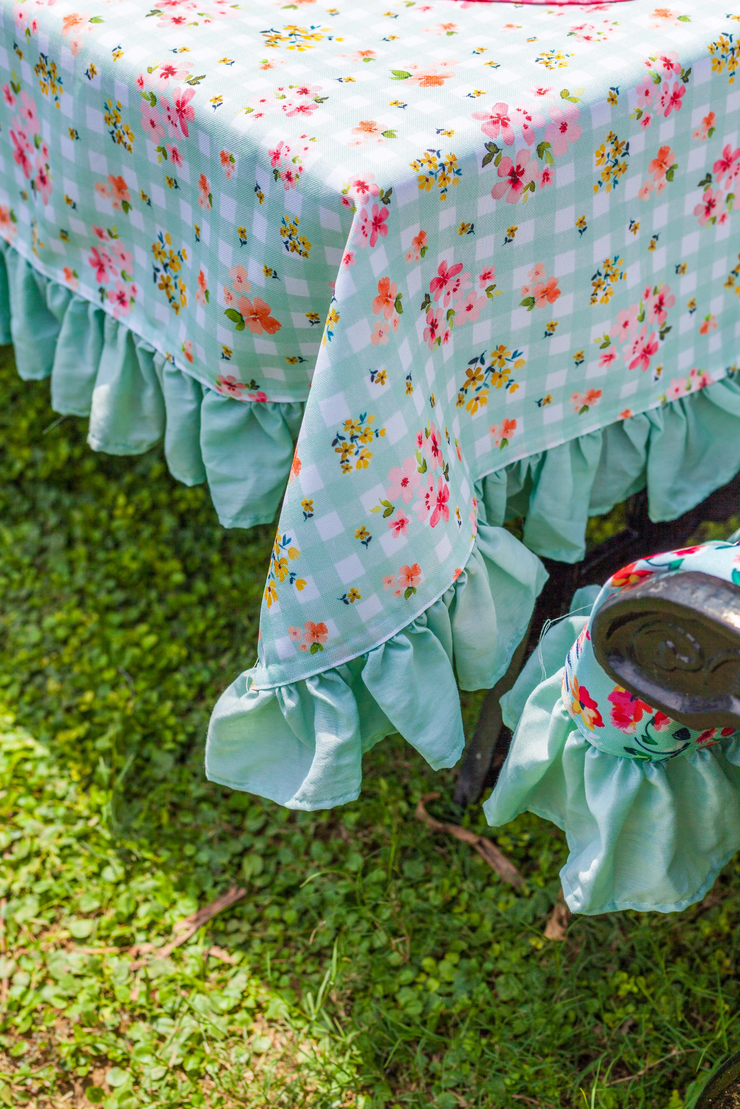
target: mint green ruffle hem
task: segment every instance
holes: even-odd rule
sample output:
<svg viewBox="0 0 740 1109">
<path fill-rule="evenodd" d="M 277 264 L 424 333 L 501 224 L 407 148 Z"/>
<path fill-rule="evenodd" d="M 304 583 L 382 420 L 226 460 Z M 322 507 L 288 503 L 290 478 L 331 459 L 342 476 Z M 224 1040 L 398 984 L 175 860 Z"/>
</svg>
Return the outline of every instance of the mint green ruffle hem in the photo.
<svg viewBox="0 0 740 1109">
<path fill-rule="evenodd" d="M 304 407 L 301 402 L 267 403 L 243 401 L 223 396 L 197 381 L 100 307 L 36 271 L 17 251 L 0 239 L 0 343 L 13 342 L 18 373 L 25 380 L 51 379 L 51 405 L 57 413 L 89 418 L 88 442 L 93 449 L 115 455 L 137 455 L 162 442 L 168 467 L 175 478 L 188 486 L 207 482 L 219 521 L 224 527 L 245 527 L 273 521 L 286 485 Z"/>
<path fill-rule="evenodd" d="M 311 810 L 331 807 L 356 799 L 361 789 L 362 755 L 387 735 L 398 732 L 436 769 L 453 766 L 463 752 L 464 738 L 457 682 L 462 689 L 490 688 L 506 670 L 513 651 L 525 633 L 535 601 L 547 577 L 540 561 L 508 532 L 481 522 L 472 553 L 459 578 L 426 610 L 402 630 L 368 652 L 341 665 L 284 687 L 262 688 L 259 665 L 241 674 L 217 701 L 210 723 L 206 751 L 206 775 L 211 781 L 266 797 L 290 808 Z"/>
<path fill-rule="evenodd" d="M 595 587 L 575 594 L 573 610 L 584 604 L 584 611 L 550 628 L 509 693 L 502 700 L 505 722 L 515 729 L 511 747 L 494 790 L 482 808 L 492 826 L 503 826 L 527 810 L 564 830 L 570 854 L 560 874 L 565 899 L 572 912 L 590 915 L 623 910 L 677 912 L 704 898 L 722 868 L 740 848 L 740 742 L 736 737 L 667 761 L 649 762 L 604 754 L 586 741 L 561 702 L 560 693 L 565 654 L 585 625 L 597 591 Z"/>
<path fill-rule="evenodd" d="M 588 517 L 603 514 L 643 488 L 647 488 L 650 519 L 656 522 L 674 519 L 692 508 L 740 472 L 740 383 L 731 375 L 697 392 L 511 464 L 477 481 L 476 490 L 490 523 L 500 524 L 513 516 L 524 516 L 523 543 L 537 554 L 569 563 L 580 561 L 585 554 L 585 534 Z"/>
</svg>

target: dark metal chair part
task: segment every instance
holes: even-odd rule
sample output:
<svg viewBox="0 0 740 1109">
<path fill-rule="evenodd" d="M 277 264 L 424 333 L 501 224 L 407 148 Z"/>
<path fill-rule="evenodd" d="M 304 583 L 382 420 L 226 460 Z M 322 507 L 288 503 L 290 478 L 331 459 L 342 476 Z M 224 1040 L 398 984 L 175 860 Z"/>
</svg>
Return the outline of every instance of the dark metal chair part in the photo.
<svg viewBox="0 0 740 1109">
<path fill-rule="evenodd" d="M 627 503 L 627 526 L 620 532 L 592 548 L 581 563 L 567 564 L 543 558 L 543 562 L 550 576 L 536 604 L 521 662 L 536 648 L 544 622 L 566 614 L 575 589 L 590 584 L 600 584 L 624 565 L 641 557 L 682 547 L 703 521 L 723 522 L 740 509 L 740 473 L 728 483 L 713 493 L 700 504 L 674 521 L 654 523 L 649 517 L 646 490 L 634 495 Z M 513 663 L 506 675 L 485 697 L 475 734 L 465 750 L 455 789 L 454 803 L 460 810 L 478 800 L 484 789 L 493 786 L 506 755 L 511 734 L 501 723 L 499 698 L 513 683 L 520 668 Z"/>
<path fill-rule="evenodd" d="M 740 1109 L 740 1052 L 736 1052 L 724 1063 L 708 1082 L 696 1103 L 695 1109 Z"/>
<path fill-rule="evenodd" d="M 594 618 L 591 635 L 595 656 L 601 666 L 621 687 L 691 729 L 740 727 L 740 586 L 705 573 L 689 571 L 679 574 L 659 574 L 624 589 L 605 601 Z"/>
</svg>

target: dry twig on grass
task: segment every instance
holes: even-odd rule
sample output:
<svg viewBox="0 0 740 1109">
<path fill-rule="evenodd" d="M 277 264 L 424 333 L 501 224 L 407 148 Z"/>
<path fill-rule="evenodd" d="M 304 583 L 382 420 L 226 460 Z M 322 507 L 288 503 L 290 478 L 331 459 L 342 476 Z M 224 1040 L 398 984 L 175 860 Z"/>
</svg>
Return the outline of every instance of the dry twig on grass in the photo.
<svg viewBox="0 0 740 1109">
<path fill-rule="evenodd" d="M 472 846 L 503 880 L 516 887 L 524 886 L 524 878 L 513 864 L 488 837 L 481 836 L 458 825 L 443 823 L 432 817 L 426 810 L 425 806 L 427 802 L 437 799 L 440 795 L 437 791 L 425 795 L 418 800 L 415 814 L 417 819 L 424 823 L 430 831 L 448 834 Z"/>
<path fill-rule="evenodd" d="M 193 936 L 198 929 L 210 921 L 214 916 L 243 898 L 248 893 L 246 889 L 235 885 L 224 894 L 174 925 L 173 936 L 170 941 L 161 947 L 151 943 L 136 945 L 130 949 L 129 953 L 136 956 L 154 954 L 160 958 L 167 958 L 172 952 Z M 222 948 L 211 948 L 208 953 L 229 962 L 231 959 L 223 959 Z M 142 962 L 132 964 L 132 969 L 136 969 Z"/>
<path fill-rule="evenodd" d="M 544 937 L 549 940 L 554 941 L 561 941 L 565 940 L 568 926 L 572 918 L 572 914 L 565 903 L 563 894 L 561 889 L 558 894 L 557 899 L 546 925 L 544 932 Z"/>
</svg>

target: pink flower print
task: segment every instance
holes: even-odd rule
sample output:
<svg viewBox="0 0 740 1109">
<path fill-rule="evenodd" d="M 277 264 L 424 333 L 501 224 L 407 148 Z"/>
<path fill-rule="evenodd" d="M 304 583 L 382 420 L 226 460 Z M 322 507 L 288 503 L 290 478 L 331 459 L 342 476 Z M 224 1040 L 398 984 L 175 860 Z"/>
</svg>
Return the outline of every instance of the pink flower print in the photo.
<svg viewBox="0 0 740 1109">
<path fill-rule="evenodd" d="M 413 507 L 421 523 L 425 523 L 433 510 L 435 502 L 435 483 L 433 474 L 428 473 L 426 479 L 426 483 L 421 485 L 417 490 L 417 500 Z"/>
<path fill-rule="evenodd" d="M 396 575 L 387 575 L 382 578 L 382 583 L 385 590 L 388 590 L 396 587 L 397 581 Z"/>
<path fill-rule="evenodd" d="M 698 217 L 699 222 L 702 227 L 706 225 L 712 218 L 716 219 L 722 209 L 723 199 L 723 191 L 719 189 L 706 188 L 703 194 L 702 201 L 694 207 L 694 215 Z"/>
<path fill-rule="evenodd" d="M 527 91 L 536 99 L 541 100 L 545 100 L 553 98 L 555 95 L 555 90 L 553 87 L 537 86 Z"/>
<path fill-rule="evenodd" d="M 521 129 L 522 136 L 527 144 L 531 146 L 534 142 L 536 137 L 534 128 L 541 128 L 545 126 L 546 122 L 545 118 L 539 114 L 531 112 L 526 108 L 521 106 L 513 107 L 512 114 L 512 119 L 515 125 L 518 125 Z"/>
<path fill-rule="evenodd" d="M 421 566 L 417 563 L 410 565 L 405 565 L 400 568 L 398 576 L 398 586 L 403 590 L 410 588 L 415 588 L 419 585 L 422 575 Z"/>
<path fill-rule="evenodd" d="M 108 298 L 113 306 L 113 314 L 116 319 L 129 314 L 131 306 L 131 301 L 130 292 L 120 280 L 116 282 L 115 289 L 108 291 Z"/>
<path fill-rule="evenodd" d="M 714 380 L 711 374 L 704 370 L 700 371 L 695 368 L 691 368 L 689 375 L 689 381 L 690 387 L 696 390 L 704 388 L 713 383 Z"/>
<path fill-rule="evenodd" d="M 536 183 L 539 178 L 539 164 L 535 159 L 531 159 L 530 151 L 526 149 L 518 152 L 515 164 L 508 156 L 503 157 L 498 168 L 498 176 L 504 179 L 493 186 L 491 194 L 494 199 L 506 198 L 507 203 L 516 203 L 523 194 L 526 187 L 531 183 Z"/>
<path fill-rule="evenodd" d="M 103 242 L 107 242 L 107 234 L 104 228 L 93 225 L 92 228 L 93 233 L 99 240 Z"/>
<path fill-rule="evenodd" d="M 220 394 L 231 397 L 235 399 L 242 399 L 242 394 L 246 388 L 245 384 L 239 381 L 232 375 L 220 375 L 216 380 L 216 389 Z"/>
<path fill-rule="evenodd" d="M 379 186 L 374 181 L 374 176 L 371 172 L 361 177 L 352 178 L 349 183 L 348 195 L 359 201 L 363 205 L 374 196 L 379 195 Z"/>
<path fill-rule="evenodd" d="M 674 82 L 672 91 L 668 82 L 665 82 L 659 98 L 660 107 L 666 119 L 672 111 L 680 111 L 682 104 L 682 99 L 686 92 L 686 86 L 682 83 L 678 82 Z"/>
<path fill-rule="evenodd" d="M 223 298 L 225 306 L 230 306 L 234 304 L 236 300 L 236 298 L 234 294 L 229 287 L 224 285 L 223 288 Z"/>
<path fill-rule="evenodd" d="M 439 300 L 441 294 L 445 293 L 443 303 L 444 307 L 448 306 L 452 296 L 451 285 L 454 278 L 463 270 L 463 263 L 458 263 L 448 268 L 447 261 L 442 261 L 438 267 L 437 275 L 430 281 L 430 290 L 434 295 L 435 302 Z"/>
<path fill-rule="evenodd" d="M 290 626 L 288 629 L 288 634 L 291 640 L 296 643 L 300 643 L 303 637 L 303 633 L 302 628 L 294 626 Z"/>
<path fill-rule="evenodd" d="M 22 118 L 26 121 L 33 132 L 39 132 L 40 130 L 35 102 L 24 89 L 20 94 L 21 104 L 19 110 Z"/>
<path fill-rule="evenodd" d="M 508 107 L 504 102 L 498 102 L 488 111 L 479 111 L 472 113 L 472 119 L 482 120 L 481 130 L 492 139 L 496 139 L 501 135 L 502 140 L 508 145 L 513 144 L 515 138 Z"/>
<path fill-rule="evenodd" d="M 75 290 L 78 286 L 78 279 L 73 269 L 67 266 L 63 267 L 64 279 L 71 289 Z M 2 209 L 0 209 L 1 214 Z"/>
<path fill-rule="evenodd" d="M 93 247 L 88 260 L 95 272 L 95 278 L 99 285 L 106 284 L 110 277 L 115 275 L 115 268 L 113 260 L 107 250 Z"/>
<path fill-rule="evenodd" d="M 644 373 L 649 367 L 651 357 L 658 351 L 658 341 L 654 332 L 647 334 L 647 325 L 643 324 L 640 330 L 630 340 L 623 350 L 623 360 L 630 370 L 639 367 Z"/>
<path fill-rule="evenodd" d="M 13 158 L 15 163 L 20 166 L 26 178 L 30 178 L 33 166 L 29 154 L 33 149 L 24 130 L 20 126 L 16 126 L 15 129 L 11 128 L 10 135 L 13 148 Z"/>
<path fill-rule="evenodd" d="M 655 295 L 649 296 L 646 300 L 645 306 L 647 314 L 647 319 L 650 324 L 657 323 L 661 328 L 667 319 L 667 311 L 674 306 L 676 300 L 675 295 L 671 294 L 669 286 L 665 285 Z"/>
<path fill-rule="evenodd" d="M 346 268 L 356 264 L 356 255 L 354 251 L 348 250 L 343 254 L 342 261 L 342 265 Z"/>
<path fill-rule="evenodd" d="M 11 108 L 15 107 L 16 101 L 15 96 L 11 89 L 9 84 L 2 85 L 3 96 L 6 104 Z"/>
<path fill-rule="evenodd" d="M 640 187 L 638 191 L 638 199 L 643 200 L 648 199 L 654 188 L 654 181 L 649 177 Z"/>
<path fill-rule="evenodd" d="M 181 63 L 167 63 L 160 65 L 153 75 L 156 79 L 159 90 L 162 91 L 169 88 L 171 82 L 183 79 L 187 77 L 192 67 L 192 63 Z"/>
<path fill-rule="evenodd" d="M 680 75 L 682 66 L 679 61 L 677 52 L 673 51 L 668 51 L 658 55 L 657 62 L 662 68 L 664 75 L 670 76 L 673 73 Z"/>
<path fill-rule="evenodd" d="M 623 310 L 618 313 L 616 323 L 612 325 L 610 332 L 611 338 L 623 343 L 628 341 L 637 328 L 638 325 L 637 318 L 639 306 L 634 304 L 627 309 Z"/>
<path fill-rule="evenodd" d="M 732 151 L 731 144 L 727 144 L 723 149 L 721 158 L 714 162 L 713 168 L 717 182 L 722 181 L 723 177 L 734 168 L 734 164 L 740 157 L 740 147 Z"/>
<path fill-rule="evenodd" d="M 650 76 L 646 75 L 636 87 L 637 107 L 643 110 L 651 105 L 653 101 L 653 94 L 654 84 Z"/>
<path fill-rule="evenodd" d="M 440 433 L 434 424 L 431 424 L 429 436 L 424 438 L 423 445 L 423 451 L 429 463 L 431 471 L 442 466 L 444 461 L 441 446 L 441 438 Z"/>
<path fill-rule="evenodd" d="M 554 181 L 554 171 L 552 166 L 545 165 L 542 170 L 539 183 L 541 189 L 548 186 Z"/>
<path fill-rule="evenodd" d="M 443 309 L 439 308 L 435 310 L 428 308 L 426 316 L 426 326 L 423 333 L 423 339 L 428 345 L 431 351 L 434 347 L 440 339 L 440 334 L 443 324 Z"/>
<path fill-rule="evenodd" d="M 602 352 L 599 359 L 599 366 L 602 367 L 608 366 L 618 358 L 617 352 L 612 349 Z"/>
<path fill-rule="evenodd" d="M 485 288 L 489 285 L 495 282 L 496 273 L 495 268 L 491 266 L 483 271 L 477 278 L 481 288 Z"/>
<path fill-rule="evenodd" d="M 388 233 L 387 220 L 389 212 L 388 207 L 379 208 L 378 204 L 373 204 L 370 222 L 370 231 L 369 242 L 371 247 L 375 246 L 379 237 L 386 237 Z"/>
<path fill-rule="evenodd" d="M 705 318 L 700 326 L 699 331 L 701 335 L 707 335 L 712 331 L 717 329 L 717 322 L 716 318 L 712 313 Z"/>
<path fill-rule="evenodd" d="M 404 504 L 409 504 L 413 499 L 414 491 L 421 481 L 421 475 L 418 470 L 418 465 L 415 457 L 411 456 L 404 460 L 400 467 L 393 467 L 389 472 L 388 479 L 390 483 L 386 491 L 387 499 L 393 502 L 400 498 Z"/>
<path fill-rule="evenodd" d="M 456 308 L 456 323 L 458 327 L 466 322 L 476 322 L 479 318 L 481 309 L 486 305 L 486 297 L 483 295 L 479 295 L 474 289 L 468 293 L 464 302 Z"/>
<path fill-rule="evenodd" d="M 36 166 L 37 173 L 34 184 L 38 192 L 41 194 L 44 205 L 48 204 L 50 199 L 53 187 L 51 178 L 41 155 L 38 155 Z"/>
<path fill-rule="evenodd" d="M 125 246 L 121 240 L 117 239 L 110 242 L 109 247 L 120 270 L 127 270 L 133 267 L 133 255 Z"/>
<path fill-rule="evenodd" d="M 173 89 L 174 110 L 180 129 L 185 137 L 189 137 L 188 126 L 188 122 L 192 122 L 195 117 L 194 109 L 190 103 L 195 94 L 195 89 L 189 87 L 185 90 L 177 88 Z"/>
<path fill-rule="evenodd" d="M 537 262 L 530 270 L 528 274 L 528 281 L 531 283 L 542 281 L 545 277 L 546 273 L 546 268 L 543 262 Z M 523 295 L 526 295 L 523 288 Z"/>
<path fill-rule="evenodd" d="M 381 320 L 376 321 L 371 336 L 371 342 L 373 346 L 386 345 L 388 341 L 391 329 L 390 325 Z"/>
<path fill-rule="evenodd" d="M 645 114 L 639 122 L 642 129 L 645 130 L 651 125 L 652 120 L 652 116 L 649 114 Z"/>
<path fill-rule="evenodd" d="M 449 487 L 440 475 L 437 480 L 437 488 L 431 518 L 429 522 L 432 528 L 436 527 L 440 520 L 449 521 Z"/>
<path fill-rule="evenodd" d="M 165 133 L 160 114 L 158 110 L 145 101 L 142 101 L 141 106 L 142 119 L 141 121 L 143 129 L 150 140 L 158 144 L 164 139 Z"/>
<path fill-rule="evenodd" d="M 393 533 L 394 537 L 398 538 L 407 534 L 410 521 L 409 517 L 405 515 L 403 511 L 399 509 L 394 516 L 388 522 L 387 526 Z"/>
<path fill-rule="evenodd" d="M 248 279 L 248 271 L 244 265 L 240 264 L 229 269 L 229 275 L 232 282 L 232 287 L 237 294 L 248 294 L 251 290 L 251 285 Z"/>
<path fill-rule="evenodd" d="M 289 118 L 300 116 L 310 117 L 321 105 L 310 100 L 285 100 L 281 106 L 282 112 Z"/>
<path fill-rule="evenodd" d="M 552 153 L 557 157 L 561 157 L 567 153 L 569 143 L 575 143 L 581 136 L 581 126 L 576 122 L 580 117 L 580 112 L 574 104 L 563 107 L 550 107 L 550 115 L 553 122 L 548 125 L 545 131 L 545 140 L 551 144 Z"/>
<path fill-rule="evenodd" d="M 678 399 L 686 394 L 690 390 L 690 386 L 687 387 L 686 379 L 672 379 L 671 384 L 666 391 L 667 400 L 672 401 Z"/>
<path fill-rule="evenodd" d="M 175 145 L 167 144 L 167 150 L 172 164 L 180 168 L 184 167 L 184 160 L 179 150 Z"/>
</svg>

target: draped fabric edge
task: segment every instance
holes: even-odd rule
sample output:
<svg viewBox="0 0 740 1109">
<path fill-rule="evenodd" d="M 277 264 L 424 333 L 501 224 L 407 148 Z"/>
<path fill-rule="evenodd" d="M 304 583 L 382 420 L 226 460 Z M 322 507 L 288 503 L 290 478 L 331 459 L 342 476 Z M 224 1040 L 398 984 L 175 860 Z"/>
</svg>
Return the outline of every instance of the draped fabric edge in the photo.
<svg viewBox="0 0 740 1109">
<path fill-rule="evenodd" d="M 0 343 L 13 342 L 17 369 L 23 381 L 50 379 L 52 408 L 61 415 L 89 418 L 88 443 L 94 450 L 116 455 L 138 455 L 161 443 L 171 475 L 188 486 L 207 482 L 219 522 L 226 527 L 247 527 L 273 521 L 286 486 L 305 405 L 302 401 L 268 402 L 233 398 L 203 384 L 133 331 L 127 324 L 43 273 L 0 238 Z"/>
<path fill-rule="evenodd" d="M 267 797 L 292 809 L 328 808 L 354 799 L 360 794 L 363 754 L 386 736 L 398 732 L 436 769 L 453 766 L 463 752 L 464 738 L 458 687 L 468 690 L 490 688 L 507 669 L 512 654 L 525 633 L 537 597 L 547 577 L 541 562 L 507 531 L 480 521 L 472 552 L 460 575 L 444 593 L 406 626 L 364 654 L 293 683 L 265 688 L 259 664 L 239 675 L 218 700 L 210 722 L 206 750 L 206 776 L 214 782 Z"/>
<path fill-rule="evenodd" d="M 570 616 L 549 630 L 502 702 L 504 720 L 515 735 L 495 787 L 482 809 L 493 827 L 502 827 L 527 811 L 558 826 L 565 834 L 570 854 L 560 873 L 566 903 L 573 913 L 592 915 L 623 910 L 677 912 L 703 899 L 727 861 L 740 849 L 740 742 L 736 737 L 670 760 L 650 762 L 606 754 L 587 743 L 560 700 L 564 656 L 585 625 L 599 588 L 590 586 L 574 595 Z"/>
<path fill-rule="evenodd" d="M 217 392 L 178 365 L 182 357 L 160 353 L 119 318 L 41 272 L 39 267 L 0 237 L 0 342 L 14 342 L 17 369 L 24 380 L 51 379 L 52 408 L 61 414 L 89 418 L 88 442 L 93 449 L 117 455 L 140 454 L 161 442 L 171 475 L 188 486 L 207 481 L 220 523 L 227 527 L 246 527 L 273 520 L 288 479 L 306 401 L 241 400 Z M 573 563 L 583 557 L 588 517 L 604 513 L 633 493 L 647 486 L 651 519 L 670 520 L 690 509 L 740 471 L 740 385 L 733 371 L 725 377 L 694 393 L 504 465 L 476 479 L 476 492 L 489 524 L 500 525 L 515 516 L 524 518 L 523 543 L 540 556 Z"/>
</svg>

